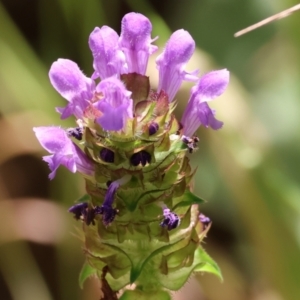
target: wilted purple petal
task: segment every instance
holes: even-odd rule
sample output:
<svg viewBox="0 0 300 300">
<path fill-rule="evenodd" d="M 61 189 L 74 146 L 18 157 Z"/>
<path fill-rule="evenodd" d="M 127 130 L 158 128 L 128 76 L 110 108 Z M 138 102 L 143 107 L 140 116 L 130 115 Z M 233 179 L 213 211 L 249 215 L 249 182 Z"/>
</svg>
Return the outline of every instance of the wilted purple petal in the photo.
<svg viewBox="0 0 300 300">
<path fill-rule="evenodd" d="M 104 26 L 101 28 L 96 27 L 90 35 L 89 40 L 89 45 L 93 55 L 94 59 L 93 65 L 95 72 L 93 76 L 94 79 L 98 77 L 103 80 L 108 77 L 121 74 L 127 72 L 125 57 L 124 53 L 119 49 L 118 42 L 119 37 L 117 33 L 111 28 L 107 26 Z"/>
<path fill-rule="evenodd" d="M 96 119 L 97 123 L 101 125 L 104 130 L 112 130 L 117 131 L 123 129 L 125 126 L 126 122 L 129 118 L 133 118 L 133 102 L 131 98 L 130 99 L 131 93 L 125 87 L 121 81 L 114 77 L 110 77 L 100 82 L 96 88 L 97 92 L 104 97 L 95 104 L 98 110 L 104 114 L 102 116 Z"/>
<path fill-rule="evenodd" d="M 206 127 L 210 127 L 216 130 L 222 127 L 223 123 L 214 117 L 215 111 L 211 109 L 206 102 L 210 101 L 219 96 L 224 92 L 228 84 L 229 80 L 229 73 L 226 69 L 222 69 L 224 70 L 214 71 L 209 73 L 203 76 L 195 86 L 191 90 L 191 95 L 188 103 L 182 118 L 181 122 L 183 126 L 183 134 L 190 137 L 193 135 L 200 125 L 204 125 Z"/>
<path fill-rule="evenodd" d="M 60 112 L 63 119 L 68 117 L 73 114 L 78 118 L 82 117 L 84 109 L 88 106 L 88 101 L 92 98 L 94 87 L 94 81 L 84 75 L 79 68 L 77 64 L 70 60 L 66 59 L 59 59 L 53 63 L 51 67 L 49 72 L 49 76 L 51 83 L 56 90 L 70 103 L 64 108 L 58 108 L 57 111 Z"/>
<path fill-rule="evenodd" d="M 182 29 L 174 32 L 169 39 L 163 52 L 157 57 L 156 61 L 159 72 L 159 76 L 158 93 L 162 90 L 168 94 L 170 103 L 173 100 L 176 94 L 180 87 L 183 80 L 190 81 L 197 81 L 198 79 L 197 75 L 198 71 L 196 71 L 189 73 L 184 70 L 184 68 L 194 52 L 195 48 L 195 43 L 193 39 L 187 31 Z"/>
<path fill-rule="evenodd" d="M 94 169 L 92 163 L 82 150 L 75 144 L 71 141 L 66 132 L 61 127 L 37 127 L 33 128 L 37 138 L 44 149 L 46 149 L 51 155 L 43 157 L 43 160 L 47 162 L 51 171 L 49 178 L 53 179 L 55 176 L 57 168 L 61 165 L 63 165 L 68 168 L 71 172 L 75 173 L 77 171 L 81 172 L 85 174 L 89 175 L 93 174 Z"/>
<path fill-rule="evenodd" d="M 163 227 L 167 227 L 169 231 L 178 227 L 180 223 L 180 219 L 177 214 L 176 214 L 166 207 L 163 209 L 164 220 L 159 224 Z"/>
<path fill-rule="evenodd" d="M 151 45 L 153 41 L 151 38 L 152 25 L 148 18 L 138 13 L 129 13 L 124 16 L 122 20 L 122 24 L 121 33 L 119 41 L 119 45 L 125 54 L 127 60 L 128 68 L 128 72 L 131 73 L 135 72 L 143 75 L 147 72 L 146 71 L 149 56 L 157 50 L 157 46 Z"/>
<path fill-rule="evenodd" d="M 82 203 L 78 203 L 72 206 L 68 209 L 69 212 L 74 214 L 75 219 L 79 220 L 82 215 L 83 217 L 86 213 L 86 209 L 88 208 L 88 203 L 86 202 L 80 202 Z"/>
<path fill-rule="evenodd" d="M 69 137 L 71 137 L 71 136 L 77 139 L 78 140 L 82 140 L 83 134 L 83 127 L 76 127 L 74 128 L 68 128 L 66 131 Z"/>
</svg>

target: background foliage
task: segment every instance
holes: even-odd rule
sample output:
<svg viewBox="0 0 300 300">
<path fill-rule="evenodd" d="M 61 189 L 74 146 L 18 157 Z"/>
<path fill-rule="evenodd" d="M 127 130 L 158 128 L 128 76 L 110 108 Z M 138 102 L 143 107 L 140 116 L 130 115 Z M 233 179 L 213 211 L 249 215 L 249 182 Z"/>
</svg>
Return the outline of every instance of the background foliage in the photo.
<svg viewBox="0 0 300 300">
<path fill-rule="evenodd" d="M 87 75 L 92 73 L 92 59 L 87 43 L 89 34 L 95 26 L 109 25 L 119 32 L 121 17 L 129 11 L 141 12 L 151 19 L 154 29 L 153 36 L 159 35 L 158 45 L 162 47 L 172 31 L 181 28 L 188 30 L 196 41 L 198 50 L 188 69 L 199 68 L 202 74 L 210 69 L 229 68 L 232 77 L 229 89 L 214 105 L 219 119 L 226 124 L 221 131 L 213 132 L 202 128 L 197 132 L 201 140 L 199 150 L 192 158 L 193 166 L 199 166 L 195 180 L 195 192 L 209 201 L 201 209 L 214 220 L 205 247 L 218 263 L 223 271 L 224 283 L 210 275 L 194 276 L 183 291 L 175 294 L 175 299 L 246 300 L 300 300 L 300 190 L 299 185 L 300 113 L 300 37 L 299 33 L 300 19 L 296 14 L 237 39 L 232 37 L 235 32 L 270 15 L 294 5 L 298 1 L 284 0 L 154 0 L 150 1 L 120 0 L 3 0 L 0 5 L 0 175 L 0 298 L 6 300 L 99 299 L 97 281 L 89 280 L 82 291 L 78 287 L 78 275 L 84 258 L 82 252 L 77 225 L 66 210 L 84 192 L 82 179 L 61 168 L 56 179 L 49 183 L 47 166 L 40 160 L 43 153 L 32 132 L 32 126 L 60 124 L 65 127 L 71 126 L 71 120 L 61 122 L 53 109 L 64 102 L 50 85 L 47 75 L 51 63 L 58 58 L 69 58 L 77 62 Z M 180 103 L 177 113 L 181 114 L 190 93 L 185 85 L 179 95 Z M 155 68 L 147 72 L 155 83 Z"/>
</svg>

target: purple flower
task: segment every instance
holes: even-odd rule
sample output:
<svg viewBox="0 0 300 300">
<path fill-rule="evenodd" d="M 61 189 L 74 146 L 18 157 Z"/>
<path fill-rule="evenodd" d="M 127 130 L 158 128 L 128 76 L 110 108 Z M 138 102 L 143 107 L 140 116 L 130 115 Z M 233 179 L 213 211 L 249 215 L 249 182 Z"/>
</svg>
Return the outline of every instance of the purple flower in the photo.
<svg viewBox="0 0 300 300">
<path fill-rule="evenodd" d="M 117 213 L 117 210 L 112 207 L 117 190 L 120 186 L 120 182 L 118 181 L 113 181 L 115 182 L 111 182 L 106 193 L 104 200 L 103 205 L 97 209 L 96 213 L 104 215 L 102 220 L 105 226 L 108 226 L 114 219 Z"/>
<path fill-rule="evenodd" d="M 136 73 L 144 75 L 146 71 L 149 56 L 157 50 L 157 46 L 151 45 L 151 43 L 156 39 L 151 39 L 152 25 L 148 18 L 138 13 L 128 13 L 123 17 L 122 21 L 121 36 L 120 34 L 119 45 L 123 51 L 126 57 L 128 66 L 128 72 L 131 73 L 136 72 Z"/>
<path fill-rule="evenodd" d="M 197 73 L 198 75 L 198 70 L 190 73 L 186 72 L 184 68 L 194 52 L 195 48 L 195 43 L 193 39 L 187 31 L 182 29 L 174 32 L 169 39 L 163 52 L 156 58 L 157 67 L 159 71 L 159 75 L 158 92 L 162 90 L 168 94 L 169 99 L 170 103 L 174 98 L 176 94 L 180 87 L 183 80 L 190 81 L 198 81 Z"/>
<path fill-rule="evenodd" d="M 131 93 L 125 87 L 121 81 L 114 77 L 110 77 L 101 81 L 98 85 L 96 89 L 97 93 L 101 95 L 102 99 L 95 103 L 95 106 L 103 115 L 95 120 L 99 123 L 104 130 L 112 130 L 117 131 L 125 128 L 127 120 L 130 118 L 133 118 L 133 102 L 131 98 L 130 99 Z"/>
<path fill-rule="evenodd" d="M 210 127 L 216 130 L 222 127 L 223 122 L 217 120 L 214 116 L 215 112 L 208 106 L 207 102 L 221 95 L 225 90 L 228 84 L 229 80 L 229 73 L 226 69 L 222 69 L 224 70 L 215 71 L 208 73 L 201 78 L 195 86 L 191 89 L 191 93 L 190 98 L 182 118 L 181 122 L 183 126 L 183 134 L 190 137 L 192 136 L 202 123 L 205 127 Z"/>
<path fill-rule="evenodd" d="M 96 27 L 90 35 L 89 40 L 89 45 L 93 55 L 94 59 L 93 66 L 95 71 L 92 77 L 94 79 L 100 77 L 101 80 L 114 75 L 119 75 L 123 73 L 127 73 L 126 61 L 124 53 L 120 49 L 118 45 L 119 36 L 113 29 L 107 26 L 104 26 L 101 28 Z"/>
<path fill-rule="evenodd" d="M 43 157 L 43 160 L 47 162 L 51 171 L 48 178 L 53 179 L 55 176 L 57 168 L 61 165 L 63 165 L 67 168 L 74 173 L 77 171 L 88 175 L 92 175 L 94 170 L 92 162 L 80 148 L 70 140 L 65 130 L 59 127 L 50 126 L 48 127 L 37 127 L 33 128 L 37 138 L 44 149 L 46 149 L 51 155 Z"/>
<path fill-rule="evenodd" d="M 57 108 L 57 111 L 61 114 L 61 118 L 64 119 L 73 114 L 76 118 L 81 118 L 85 109 L 88 105 L 90 99 L 92 99 L 94 87 L 94 81 L 84 75 L 79 68 L 77 64 L 70 60 L 66 59 L 59 59 L 53 63 L 51 67 L 49 72 L 49 76 L 51 83 L 56 90 L 69 102 L 67 106 L 63 108 Z"/>
</svg>

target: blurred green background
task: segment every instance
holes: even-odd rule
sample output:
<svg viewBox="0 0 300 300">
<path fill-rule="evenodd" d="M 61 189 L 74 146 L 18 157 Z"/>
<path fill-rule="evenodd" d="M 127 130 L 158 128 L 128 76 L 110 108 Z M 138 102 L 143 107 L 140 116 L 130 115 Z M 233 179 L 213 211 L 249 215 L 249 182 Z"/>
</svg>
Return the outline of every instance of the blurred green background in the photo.
<svg viewBox="0 0 300 300">
<path fill-rule="evenodd" d="M 188 67 L 189 71 L 199 68 L 202 74 L 212 69 L 227 68 L 231 71 L 231 83 L 225 94 L 212 104 L 217 111 L 217 118 L 225 122 L 224 128 L 217 132 L 200 128 L 197 133 L 200 138 L 199 150 L 191 158 L 194 167 L 198 166 L 195 182 L 195 192 L 209 201 L 201 209 L 214 221 L 204 247 L 219 264 L 223 272 L 224 283 L 211 275 L 195 275 L 181 292 L 175 293 L 174 300 L 300 300 L 300 137 L 299 133 L 300 123 L 300 19 L 298 13 L 239 38 L 232 37 L 235 32 L 262 19 L 296 4 L 298 1 L 284 0 L 126 0 L 50 0 L 1 0 L 0 5 L 0 199 L 0 300 L 80 300 L 99 300 L 99 288 L 96 280 L 88 280 L 83 290 L 78 287 L 78 277 L 84 258 L 80 238 L 80 226 L 66 210 L 85 192 L 81 178 L 61 168 L 55 180 L 49 182 L 47 165 L 40 160 L 44 153 L 33 135 L 32 127 L 57 124 L 66 127 L 73 125 L 72 120 L 60 121 L 53 107 L 64 105 L 64 101 L 50 85 L 47 74 L 51 63 L 59 58 L 69 58 L 77 62 L 87 75 L 92 74 L 92 59 L 87 42 L 89 34 L 95 26 L 109 25 L 119 32 L 121 17 L 129 11 L 141 12 L 151 19 L 153 26 L 153 37 L 159 35 L 158 45 L 162 47 L 172 31 L 181 28 L 188 30 L 195 39 L 198 49 Z M 180 104 L 177 112 L 180 117 L 188 99 L 190 87 L 184 85 L 178 96 Z M 157 81 L 154 62 L 148 72 L 153 84 Z"/>
</svg>

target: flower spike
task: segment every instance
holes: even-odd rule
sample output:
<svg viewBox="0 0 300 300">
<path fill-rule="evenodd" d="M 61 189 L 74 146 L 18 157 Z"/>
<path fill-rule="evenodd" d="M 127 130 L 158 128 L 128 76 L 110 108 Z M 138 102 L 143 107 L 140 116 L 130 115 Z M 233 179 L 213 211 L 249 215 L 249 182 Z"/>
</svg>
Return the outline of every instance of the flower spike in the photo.
<svg viewBox="0 0 300 300">
<path fill-rule="evenodd" d="M 180 289 L 194 272 L 210 272 L 221 277 L 219 268 L 203 249 L 201 245 L 212 224 L 209 218 L 200 213 L 198 207 L 204 201 L 191 193 L 193 172 L 187 155 L 197 150 L 199 138 L 194 135 L 200 125 L 218 130 L 224 124 L 215 118 L 215 112 L 209 107 L 208 102 L 221 95 L 228 85 L 229 74 L 227 70 L 213 71 L 198 79 L 198 71 L 187 72 L 185 68 L 195 49 L 195 42 L 189 33 L 182 29 L 175 31 L 170 37 L 163 51 L 156 59 L 159 79 L 157 91 L 151 85 L 152 78 L 145 76 L 150 55 L 157 50 L 151 37 L 152 25 L 148 18 L 138 13 L 129 13 L 123 17 L 120 36 L 109 26 L 96 27 L 90 34 L 88 42 L 93 58 L 94 73 L 91 78 L 86 77 L 76 63 L 67 59 L 60 59 L 52 64 L 49 74 L 52 85 L 68 102 L 66 106 L 56 109 L 63 119 L 74 115 L 74 126 L 67 129 L 54 126 L 33 128 L 36 136 L 43 148 L 50 153 L 42 159 L 49 164 L 50 172 L 49 178 L 53 179 L 59 166 L 63 165 L 72 172 L 80 172 L 84 178 L 87 195 L 68 209 L 75 219 L 81 221 L 85 243 L 86 264 L 80 277 L 82 283 L 91 273 L 100 279 L 103 299 L 117 299 L 116 293 L 123 291 L 120 299 L 171 299 L 171 293 Z M 183 81 L 195 81 L 186 109 L 180 123 L 173 112 L 176 105 L 174 99 Z M 128 285 L 136 286 L 131 290 L 127 289 Z"/>
</svg>

